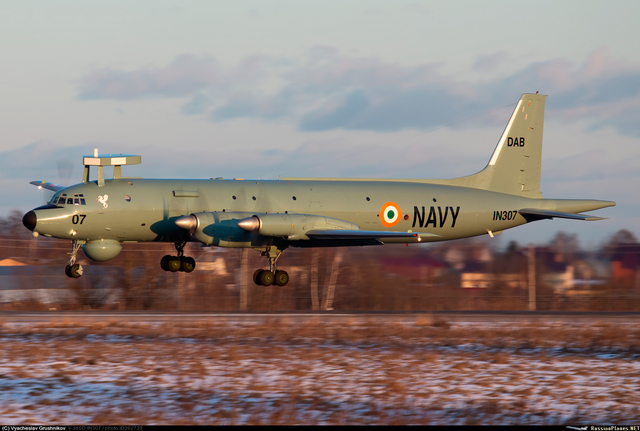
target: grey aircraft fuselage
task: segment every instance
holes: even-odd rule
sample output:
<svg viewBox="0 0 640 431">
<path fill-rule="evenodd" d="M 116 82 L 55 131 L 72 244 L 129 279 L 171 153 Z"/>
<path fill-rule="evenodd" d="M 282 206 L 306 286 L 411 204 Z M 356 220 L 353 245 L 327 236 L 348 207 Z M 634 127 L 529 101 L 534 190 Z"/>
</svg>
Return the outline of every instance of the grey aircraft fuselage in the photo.
<svg viewBox="0 0 640 431">
<path fill-rule="evenodd" d="M 121 164 L 140 164 L 140 156 L 111 154 L 84 157 L 85 171 L 82 183 L 66 187 L 40 181 L 31 183 L 56 191 L 49 203 L 26 213 L 22 223 L 35 234 L 72 240 L 71 259 L 65 270 L 70 277 L 80 277 L 83 269 L 74 261 L 80 247 L 91 260 L 102 261 L 112 259 L 121 252 L 121 243 L 145 241 L 166 241 L 175 243 L 177 256 L 165 256 L 160 263 L 163 270 L 191 272 L 195 267 L 195 259 L 183 255 L 183 248 L 187 241 L 197 241 L 212 246 L 254 248 L 269 259 L 270 270 L 257 270 L 253 280 L 263 285 L 288 283 L 288 273 L 276 270 L 276 261 L 286 247 L 312 247 L 355 246 L 442 241 L 487 234 L 492 236 L 504 230 L 536 220 L 559 218 L 578 220 L 597 220 L 601 218 L 579 213 L 615 205 L 611 200 L 544 199 L 540 190 L 540 179 L 545 96 L 523 93 L 486 167 L 476 174 L 447 180 L 391 179 L 283 178 L 276 180 L 181 180 L 126 178 L 121 176 Z M 113 179 L 105 180 L 103 166 L 114 166 Z M 88 180 L 91 166 L 98 167 L 98 181 Z"/>
<path fill-rule="evenodd" d="M 66 195 L 84 194 L 86 205 L 63 204 L 58 208 L 46 208 L 46 217 L 38 217 L 38 231 L 53 237 L 74 240 L 112 239 L 121 242 L 156 241 L 179 241 L 186 233 L 174 223 L 178 218 L 188 214 L 204 212 L 218 213 L 221 218 L 236 221 L 257 214 L 279 213 L 292 214 L 310 214 L 348 221 L 357 225 L 363 230 L 380 231 L 400 231 L 433 234 L 422 237 L 420 241 L 442 241 L 498 232 L 527 223 L 527 219 L 518 212 L 521 208 L 529 208 L 554 211 L 578 212 L 590 209 L 600 201 L 535 199 L 464 187 L 406 182 L 358 181 L 218 180 L 174 180 L 123 178 L 106 181 L 104 187 L 98 187 L 97 182 L 82 183 L 62 189 Z M 251 238 L 259 235 L 239 229 L 230 229 L 210 244 L 225 247 L 247 247 L 270 244 L 269 237 Z M 400 208 L 399 221 L 392 227 L 384 227 L 380 217 L 383 204 L 393 202 Z M 405 238 L 387 238 L 384 243 L 406 243 Z M 108 195 L 107 208 L 97 198 Z"/>
</svg>

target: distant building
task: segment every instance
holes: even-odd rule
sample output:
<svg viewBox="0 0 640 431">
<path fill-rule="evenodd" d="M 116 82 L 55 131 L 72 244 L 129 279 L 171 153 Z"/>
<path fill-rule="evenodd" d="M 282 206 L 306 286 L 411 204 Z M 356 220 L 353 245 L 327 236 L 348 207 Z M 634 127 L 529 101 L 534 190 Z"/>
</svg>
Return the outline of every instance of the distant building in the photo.
<svg viewBox="0 0 640 431">
<path fill-rule="evenodd" d="M 628 244 L 620 244 L 615 247 L 612 254 L 612 272 L 611 277 L 613 282 L 617 283 L 623 287 L 639 287 L 640 265 L 640 244 L 634 243 Z"/>
<path fill-rule="evenodd" d="M 476 260 L 466 261 L 460 272 L 460 283 L 462 288 L 488 288 L 500 285 L 512 288 L 519 288 L 524 289 L 528 287 L 528 249 L 513 249 L 492 263 Z M 535 249 L 536 269 L 539 273 L 537 278 L 557 292 L 562 292 L 573 288 L 574 282 L 574 267 L 563 260 L 562 256 L 549 247 L 539 247 Z"/>
<path fill-rule="evenodd" d="M 471 271 L 467 269 L 468 272 L 462 272 L 460 277 L 461 281 L 461 287 L 466 289 L 473 288 L 490 288 L 500 284 L 512 288 L 525 288 L 527 285 L 527 280 L 520 274 L 497 274 L 486 272 Z"/>
<path fill-rule="evenodd" d="M 447 272 L 448 265 L 441 261 L 426 254 L 422 254 L 405 257 L 389 257 L 383 260 L 383 267 L 385 272 L 391 274 L 400 274 L 416 283 L 425 284 L 431 283 L 435 279 L 443 275 Z"/>
</svg>

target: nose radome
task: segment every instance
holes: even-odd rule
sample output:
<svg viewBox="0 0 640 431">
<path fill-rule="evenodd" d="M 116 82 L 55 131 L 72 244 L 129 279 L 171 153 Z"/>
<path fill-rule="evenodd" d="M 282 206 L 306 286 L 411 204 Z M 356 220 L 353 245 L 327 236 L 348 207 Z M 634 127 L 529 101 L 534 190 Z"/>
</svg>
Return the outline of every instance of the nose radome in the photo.
<svg viewBox="0 0 640 431">
<path fill-rule="evenodd" d="M 28 211 L 23 217 L 22 221 L 24 226 L 28 229 L 32 231 L 35 229 L 37 222 L 37 217 L 34 211 Z"/>
</svg>

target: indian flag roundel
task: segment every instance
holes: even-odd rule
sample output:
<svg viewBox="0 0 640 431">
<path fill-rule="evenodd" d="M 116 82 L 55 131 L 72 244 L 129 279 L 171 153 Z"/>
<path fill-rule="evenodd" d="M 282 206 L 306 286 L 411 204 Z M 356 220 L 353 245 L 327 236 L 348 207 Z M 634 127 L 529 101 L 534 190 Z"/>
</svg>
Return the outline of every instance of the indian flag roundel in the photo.
<svg viewBox="0 0 640 431">
<path fill-rule="evenodd" d="M 396 225 L 400 221 L 402 213 L 399 207 L 396 203 L 392 202 L 388 202 L 382 205 L 380 216 L 381 223 L 386 227 L 392 227 Z"/>
</svg>

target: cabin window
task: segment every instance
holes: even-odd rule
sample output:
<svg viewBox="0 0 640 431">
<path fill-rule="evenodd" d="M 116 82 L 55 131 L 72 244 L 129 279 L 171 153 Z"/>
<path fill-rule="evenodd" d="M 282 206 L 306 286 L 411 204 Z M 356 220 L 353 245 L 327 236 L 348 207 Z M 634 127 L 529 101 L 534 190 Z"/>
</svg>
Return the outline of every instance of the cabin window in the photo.
<svg viewBox="0 0 640 431">
<path fill-rule="evenodd" d="M 80 204 L 82 205 L 86 205 L 86 202 L 83 194 L 79 194 Z"/>
<path fill-rule="evenodd" d="M 73 205 L 73 199 L 72 197 L 68 197 L 67 200 L 67 204 L 71 205 L 72 203 Z"/>
<path fill-rule="evenodd" d="M 58 202 L 58 204 L 66 204 L 66 194 L 62 194 L 59 199 Z"/>
<path fill-rule="evenodd" d="M 78 195 L 76 193 L 74 196 L 74 205 L 78 205 L 80 204 Z"/>
</svg>

